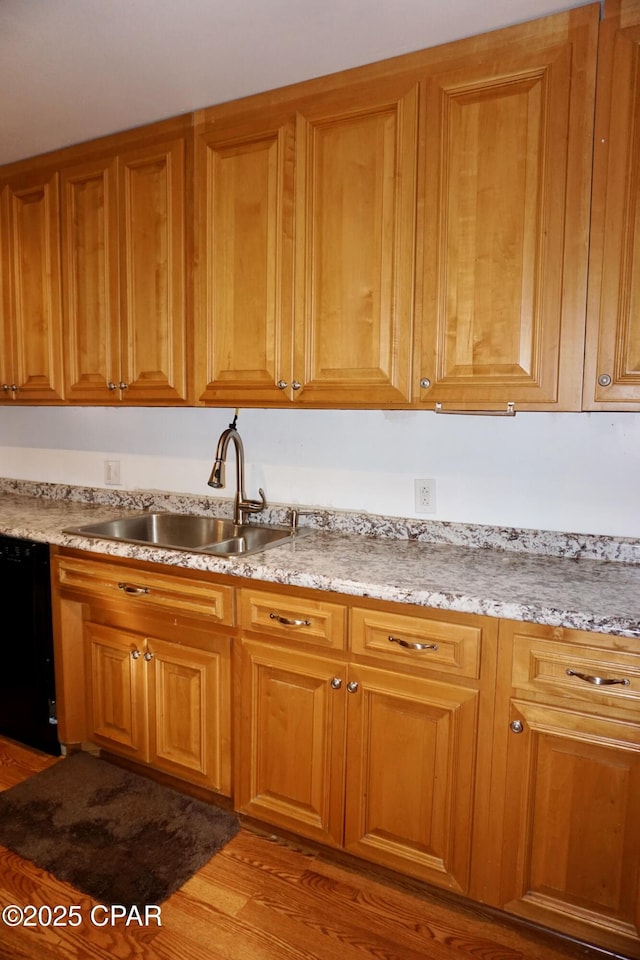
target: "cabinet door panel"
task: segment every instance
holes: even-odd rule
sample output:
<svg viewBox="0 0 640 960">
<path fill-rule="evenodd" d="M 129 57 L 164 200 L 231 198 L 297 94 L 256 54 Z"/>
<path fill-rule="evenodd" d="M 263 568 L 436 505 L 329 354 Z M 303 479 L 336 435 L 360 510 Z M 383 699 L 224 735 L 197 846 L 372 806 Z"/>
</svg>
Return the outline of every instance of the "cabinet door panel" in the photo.
<svg viewBox="0 0 640 960">
<path fill-rule="evenodd" d="M 65 373 L 65 390 L 67 399 L 79 402 L 119 402 L 119 394 L 107 387 L 108 382 L 120 382 L 120 341 L 119 330 L 116 163 L 113 159 L 84 165 L 63 171 L 61 179 L 62 202 L 63 283 L 66 354 Z"/>
<path fill-rule="evenodd" d="M 4 203 L 1 190 L 0 192 L 0 403 L 11 401 L 13 397 L 13 392 L 7 388 L 13 383 L 12 340 L 10 318 L 11 313 L 10 304 L 10 292 L 9 283 L 10 277 L 8 232 L 6 228 Z"/>
<path fill-rule="evenodd" d="M 587 348 L 585 378 L 585 409 L 639 409 L 640 399 L 640 2 L 632 0 L 624 5 L 628 8 L 627 20 L 636 24 L 622 28 L 618 19 L 605 17 L 602 25 L 600 57 L 601 80 L 598 91 L 594 164 L 594 190 Z"/>
<path fill-rule="evenodd" d="M 363 667 L 350 667 L 350 679 L 358 682 L 358 692 L 348 695 L 347 802 L 345 847 L 353 853 L 451 889 L 466 892 L 469 880 L 472 810 L 476 759 L 475 753 L 478 698 L 476 691 Z"/>
<path fill-rule="evenodd" d="M 339 845 L 342 840 L 344 720 L 344 689 L 333 690 L 330 684 L 336 668 L 329 660 L 263 644 L 243 641 L 243 649 L 239 787 L 236 795 L 239 809 L 245 813 L 332 845 Z"/>
<path fill-rule="evenodd" d="M 474 40 L 460 42 L 460 55 L 468 51 L 467 63 L 433 71 L 426 81 L 425 253 L 423 338 L 419 377 L 427 377 L 431 386 L 421 391 L 420 401 L 482 406 L 512 401 L 579 409 L 586 292 L 590 137 L 588 120 L 592 117 L 597 9 L 585 8 L 575 32 L 566 15 L 541 22 L 539 38 L 533 31 L 527 41 L 473 54 Z"/>
<path fill-rule="evenodd" d="M 198 276 L 198 305 L 200 309 L 197 389 L 200 400 L 236 402 L 240 400 L 279 403 L 290 400 L 291 361 L 293 162 L 294 137 L 292 121 L 269 131 L 267 118 L 262 117 L 242 130 L 225 132 L 215 125 L 212 137 L 202 134 L 198 141 L 198 196 L 200 204 L 200 241 L 203 269 Z M 288 385 L 279 389 L 280 380 Z"/>
<path fill-rule="evenodd" d="M 219 652 L 201 650 L 152 638 L 147 640 L 147 653 L 153 657 L 147 662 L 150 703 L 150 763 L 175 775 L 229 795 L 231 791 L 230 736 L 230 656 L 228 638 L 219 638 Z"/>
<path fill-rule="evenodd" d="M 185 400 L 187 388 L 186 361 L 185 259 L 185 224 L 184 141 L 180 139 L 168 144 L 142 148 L 119 156 L 121 280 L 121 312 L 123 323 L 123 373 L 127 402 L 164 402 Z"/>
<path fill-rule="evenodd" d="M 91 623 L 85 625 L 85 637 L 88 647 L 88 665 L 91 739 L 111 750 L 142 761 L 148 761 L 147 724 L 147 696 L 144 670 L 145 663 L 142 657 L 143 637 Z"/>
<path fill-rule="evenodd" d="M 296 242 L 296 309 L 294 377 L 303 384 L 296 398 L 300 403 L 345 404 L 407 403 L 410 386 L 409 361 L 413 298 L 418 87 L 398 92 L 363 95 L 364 108 L 354 109 L 352 95 L 348 106 L 328 99 L 304 108 L 298 119 L 297 131 Z"/>
<path fill-rule="evenodd" d="M 640 929 L 640 834 L 637 829 L 637 812 L 640 807 L 640 726 L 620 719 L 594 716 L 571 710 L 513 700 L 512 717 L 524 724 L 524 734 L 509 733 L 503 862 L 502 908 L 589 940 L 595 926 L 612 948 L 624 949 L 636 944 Z"/>
<path fill-rule="evenodd" d="M 54 173 L 43 177 L 31 176 L 5 187 L 4 194 L 6 232 L 6 251 L 10 265 L 6 278 L 10 293 L 7 320 L 12 330 L 12 380 L 18 387 L 16 398 L 19 402 L 36 401 L 50 403 L 62 400 L 62 359 L 59 230 L 58 175 Z"/>
</svg>

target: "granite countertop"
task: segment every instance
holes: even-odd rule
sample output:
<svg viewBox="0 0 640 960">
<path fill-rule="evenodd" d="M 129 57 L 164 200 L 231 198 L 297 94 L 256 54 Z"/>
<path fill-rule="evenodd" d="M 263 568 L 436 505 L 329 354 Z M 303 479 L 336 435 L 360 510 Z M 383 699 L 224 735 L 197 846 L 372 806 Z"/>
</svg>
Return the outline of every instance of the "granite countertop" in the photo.
<svg viewBox="0 0 640 960">
<path fill-rule="evenodd" d="M 33 485 L 11 484 L 8 493 L 0 482 L 0 533 L 108 555 L 125 557 L 253 579 L 455 611 L 568 627 L 640 639 L 640 551 L 637 541 L 598 542 L 596 556 L 622 556 L 631 560 L 591 558 L 586 536 L 582 538 L 582 554 L 564 545 L 564 557 L 522 548 L 521 538 L 500 531 L 507 546 L 497 548 L 496 534 L 482 538 L 475 527 L 467 541 L 458 528 L 453 531 L 460 542 L 433 542 L 445 535 L 451 540 L 453 527 L 443 532 L 434 523 L 419 534 L 411 527 L 410 540 L 389 535 L 388 522 L 381 537 L 343 530 L 339 521 L 329 525 L 323 513 L 309 511 L 312 528 L 293 541 L 243 558 L 226 558 L 90 538 L 62 532 L 67 528 L 113 518 L 145 508 L 176 509 L 186 513 L 185 498 L 167 496 L 152 504 L 149 496 L 116 503 L 100 502 L 91 493 L 80 499 L 46 495 L 23 495 L 23 486 L 31 493 Z M 228 515 L 229 504 L 218 501 L 208 506 L 219 515 Z M 264 522 L 283 522 L 284 514 L 271 513 Z M 343 529 L 361 529 L 362 523 L 342 523 Z M 551 534 L 542 539 L 548 550 Z"/>
</svg>

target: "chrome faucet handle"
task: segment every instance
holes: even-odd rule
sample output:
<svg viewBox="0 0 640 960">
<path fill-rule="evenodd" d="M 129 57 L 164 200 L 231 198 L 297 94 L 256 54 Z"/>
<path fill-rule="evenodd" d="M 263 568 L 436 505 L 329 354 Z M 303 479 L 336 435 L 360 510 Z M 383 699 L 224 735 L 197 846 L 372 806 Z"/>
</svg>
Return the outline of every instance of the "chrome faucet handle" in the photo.
<svg viewBox="0 0 640 960">
<path fill-rule="evenodd" d="M 260 500 L 255 500 L 239 496 L 237 500 L 237 512 L 241 515 L 244 513 L 257 513 L 266 508 L 267 504 L 266 498 L 263 489 L 259 487 Z"/>
</svg>

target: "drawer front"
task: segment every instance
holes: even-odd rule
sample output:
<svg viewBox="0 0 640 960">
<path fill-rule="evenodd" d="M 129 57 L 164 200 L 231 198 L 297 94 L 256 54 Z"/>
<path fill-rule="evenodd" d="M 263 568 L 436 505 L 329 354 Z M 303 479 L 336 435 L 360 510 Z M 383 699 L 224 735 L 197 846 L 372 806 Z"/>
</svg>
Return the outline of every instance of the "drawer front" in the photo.
<svg viewBox="0 0 640 960">
<path fill-rule="evenodd" d="M 640 657 L 629 652 L 609 650 L 596 646 L 549 641 L 515 633 L 514 638 L 512 680 L 513 686 L 519 689 L 528 690 L 598 702 L 617 700 L 622 705 L 626 702 L 640 700 Z"/>
<path fill-rule="evenodd" d="M 209 619 L 223 625 L 233 626 L 233 591 L 231 587 L 178 576 L 172 576 L 111 564 L 60 557 L 57 561 L 57 576 L 60 589 L 96 598 L 120 601 L 152 608 L 177 612 Z"/>
<path fill-rule="evenodd" d="M 313 600 L 286 593 L 240 589 L 239 616 L 243 629 L 266 635 L 319 645 L 334 649 L 345 649 L 346 608 L 342 605 L 320 600 Z"/>
<path fill-rule="evenodd" d="M 352 613 L 352 633 L 351 648 L 353 653 L 383 659 L 388 663 L 411 663 L 413 668 L 435 670 L 463 677 L 478 678 L 480 674 L 481 626 L 462 624 L 433 618 L 412 616 L 356 607 Z"/>
</svg>

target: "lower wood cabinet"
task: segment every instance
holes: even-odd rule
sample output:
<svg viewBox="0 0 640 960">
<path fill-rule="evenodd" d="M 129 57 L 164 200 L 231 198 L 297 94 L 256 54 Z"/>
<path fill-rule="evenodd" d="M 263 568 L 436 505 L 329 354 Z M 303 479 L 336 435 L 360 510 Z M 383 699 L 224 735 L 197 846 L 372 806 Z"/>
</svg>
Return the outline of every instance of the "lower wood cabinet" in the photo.
<svg viewBox="0 0 640 960">
<path fill-rule="evenodd" d="M 229 662 L 231 641 L 225 637 L 207 638 L 207 650 L 183 642 L 177 643 L 88 622 L 85 627 L 86 642 L 90 739 L 99 746 L 192 782 L 226 794 L 230 794 L 230 766 L 228 760 L 230 733 Z"/>
<path fill-rule="evenodd" d="M 344 846 L 349 852 L 466 894 L 469 889 L 474 798 L 474 776 L 478 743 L 477 729 L 479 698 L 477 690 L 359 665 L 350 667 L 347 690 L 356 688 L 348 700 Z"/>
<path fill-rule="evenodd" d="M 61 706 L 59 724 L 60 740 L 70 747 L 89 742 L 106 750 L 223 795 L 231 796 L 231 650 L 233 631 L 233 590 L 206 575 L 109 557 L 87 559 L 72 551 L 55 556 L 53 566 L 57 698 Z"/>
<path fill-rule="evenodd" d="M 54 553 L 54 616 L 60 737 L 67 745 L 88 741 L 121 756 L 234 799 L 234 809 L 251 817 L 623 955 L 640 958 L 640 661 L 636 640 L 264 584 L 111 557 L 86 559 L 79 550 Z"/>
<path fill-rule="evenodd" d="M 501 846 L 501 860 L 493 898 L 496 905 L 509 912 L 631 956 L 640 956 L 640 736 L 640 662 L 630 639 L 504 622 L 500 627 L 502 696 L 497 699 L 495 835 Z"/>
<path fill-rule="evenodd" d="M 434 642 L 435 666 L 399 659 L 406 651 L 381 654 L 384 667 L 342 650 L 327 655 L 299 642 L 301 622 L 313 629 L 313 614 L 301 612 L 291 630 L 291 643 L 268 636 L 245 636 L 242 641 L 240 680 L 240 717 L 237 741 L 236 806 L 241 812 L 389 867 L 466 894 L 470 890 L 475 798 L 482 778 L 477 776 L 479 758 L 490 759 L 490 742 L 479 738 L 482 699 L 478 681 L 445 677 L 444 669 L 458 669 Z M 376 627 L 396 635 L 399 619 L 417 655 L 423 649 L 434 626 L 448 632 L 447 641 L 454 642 L 455 624 L 439 622 L 433 612 L 429 619 L 371 611 Z M 369 611 L 351 611 L 353 630 L 350 643 L 361 633 Z M 482 617 L 471 627 L 458 625 L 481 636 Z M 273 612 L 284 608 L 280 596 L 272 595 Z"/>
</svg>

